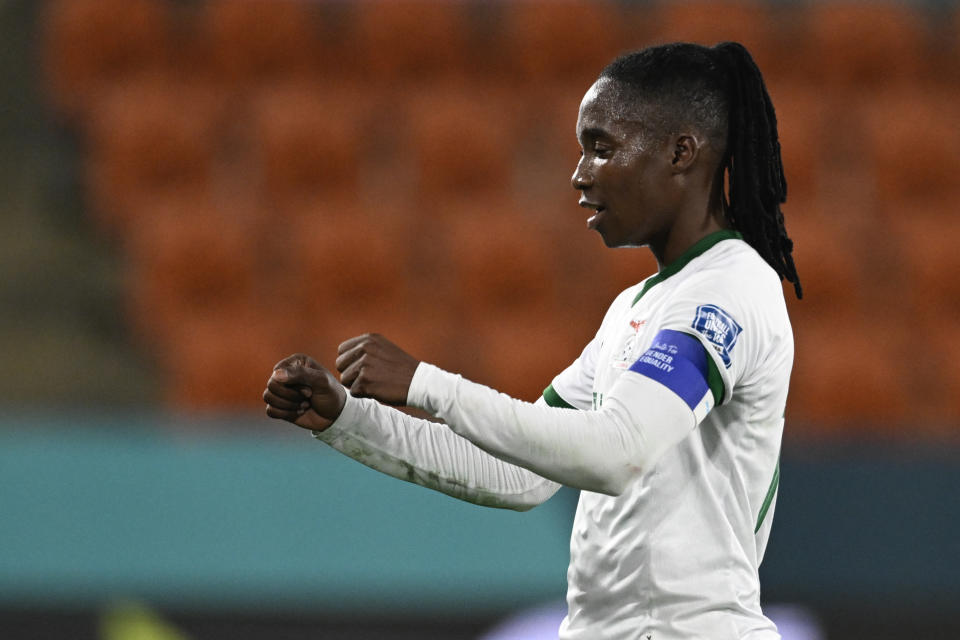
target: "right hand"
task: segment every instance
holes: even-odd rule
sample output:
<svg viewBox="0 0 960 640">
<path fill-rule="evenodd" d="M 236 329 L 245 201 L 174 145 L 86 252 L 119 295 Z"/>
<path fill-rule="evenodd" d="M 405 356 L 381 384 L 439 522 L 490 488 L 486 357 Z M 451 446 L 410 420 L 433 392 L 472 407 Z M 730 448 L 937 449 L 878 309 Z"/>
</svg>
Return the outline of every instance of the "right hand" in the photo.
<svg viewBox="0 0 960 640">
<path fill-rule="evenodd" d="M 365 334 L 346 341 L 339 346 L 336 367 L 341 374 L 341 381 L 354 397 L 373 398 L 383 403 L 396 406 L 406 404 L 410 385 L 415 372 L 420 362 L 380 334 Z"/>
<path fill-rule="evenodd" d="M 339 417 L 346 400 L 346 390 L 329 371 L 312 358 L 304 354 L 294 354 L 277 363 L 264 391 L 263 398 L 267 405 L 266 413 L 270 417 L 287 421 L 306 429 L 320 431 L 326 429 Z"/>
</svg>

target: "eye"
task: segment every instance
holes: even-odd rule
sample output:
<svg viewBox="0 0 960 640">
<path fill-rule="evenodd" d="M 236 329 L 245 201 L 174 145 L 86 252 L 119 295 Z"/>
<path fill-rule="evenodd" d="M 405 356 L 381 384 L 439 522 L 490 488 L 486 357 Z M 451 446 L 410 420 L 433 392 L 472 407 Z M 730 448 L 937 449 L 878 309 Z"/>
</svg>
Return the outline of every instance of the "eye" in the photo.
<svg viewBox="0 0 960 640">
<path fill-rule="evenodd" d="M 612 156 L 613 151 L 611 148 L 604 145 L 599 144 L 594 146 L 593 151 L 595 156 L 601 159 L 606 159 Z"/>
</svg>

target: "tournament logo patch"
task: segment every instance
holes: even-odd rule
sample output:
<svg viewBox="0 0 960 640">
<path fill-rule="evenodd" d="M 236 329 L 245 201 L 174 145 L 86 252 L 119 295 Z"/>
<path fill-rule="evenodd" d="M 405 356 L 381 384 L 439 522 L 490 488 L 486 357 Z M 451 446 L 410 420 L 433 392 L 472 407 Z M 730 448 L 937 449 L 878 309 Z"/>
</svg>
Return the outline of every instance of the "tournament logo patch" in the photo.
<svg viewBox="0 0 960 640">
<path fill-rule="evenodd" d="M 708 304 L 697 307 L 696 314 L 692 327 L 712 344 L 720 356 L 726 368 L 730 368 L 731 362 L 730 354 L 743 328 L 727 313 L 716 305 Z"/>
</svg>

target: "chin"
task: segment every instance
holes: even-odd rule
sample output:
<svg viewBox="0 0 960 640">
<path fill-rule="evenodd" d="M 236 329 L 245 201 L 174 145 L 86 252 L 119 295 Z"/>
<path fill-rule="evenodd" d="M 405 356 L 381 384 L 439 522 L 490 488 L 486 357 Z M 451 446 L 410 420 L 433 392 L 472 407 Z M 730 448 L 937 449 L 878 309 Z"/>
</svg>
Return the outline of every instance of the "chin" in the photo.
<svg viewBox="0 0 960 640">
<path fill-rule="evenodd" d="M 615 248 L 621 246 L 621 240 L 613 235 L 607 230 L 603 229 L 601 226 L 596 229 L 606 247 L 611 248 Z"/>
<path fill-rule="evenodd" d="M 611 248 L 626 248 L 640 246 L 627 240 L 606 234 L 601 231 L 600 235 L 606 247 Z"/>
</svg>

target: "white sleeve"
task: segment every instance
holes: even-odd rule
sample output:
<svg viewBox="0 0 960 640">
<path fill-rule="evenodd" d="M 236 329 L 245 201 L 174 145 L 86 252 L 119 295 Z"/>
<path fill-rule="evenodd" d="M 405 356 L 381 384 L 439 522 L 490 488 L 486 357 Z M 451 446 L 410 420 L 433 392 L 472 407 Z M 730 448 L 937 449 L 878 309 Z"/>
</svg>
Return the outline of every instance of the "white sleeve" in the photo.
<svg viewBox="0 0 960 640">
<path fill-rule="evenodd" d="M 600 339 L 596 337 L 589 342 L 575 361 L 563 371 L 555 377 L 551 383 L 544 391 L 544 398 L 549 406 L 569 406 L 577 409 L 588 410 L 592 408 L 593 402 L 593 382 L 596 366 L 597 353 L 600 347 Z"/>
<path fill-rule="evenodd" d="M 560 485 L 527 470 L 500 460 L 483 451 L 444 425 L 413 417 L 369 399 L 360 399 L 348 395 L 340 417 L 323 432 L 314 432 L 315 437 L 348 456 L 374 469 L 397 478 L 436 490 L 456 498 L 483 506 L 527 510 L 547 500 L 558 490 Z"/>
<path fill-rule="evenodd" d="M 408 396 L 408 404 L 425 410 L 445 420 L 449 428 L 494 456 L 562 484 L 585 490 L 615 495 L 621 494 L 632 479 L 650 469 L 662 453 L 685 437 L 699 422 L 695 414 L 679 396 L 658 382 L 630 371 L 622 374 L 599 410 L 585 411 L 527 403 L 422 362 L 415 373 Z"/>
<path fill-rule="evenodd" d="M 758 320 L 759 311 L 769 305 L 768 299 L 775 300 L 777 295 L 782 296 L 779 279 L 772 288 L 769 283 L 770 268 L 765 268 L 751 279 L 747 279 L 751 274 L 740 279 L 738 287 L 718 286 L 717 270 L 704 271 L 690 278 L 673 293 L 670 307 L 661 320 L 659 329 L 681 331 L 690 335 L 699 341 L 712 361 L 722 381 L 724 391 L 723 402 L 730 401 L 734 390 L 752 368 L 758 341 L 758 331 L 764 323 Z M 763 289 L 772 289 L 773 295 Z"/>
</svg>

